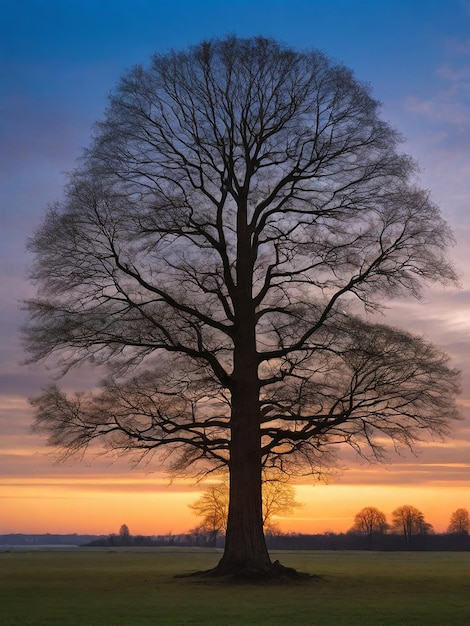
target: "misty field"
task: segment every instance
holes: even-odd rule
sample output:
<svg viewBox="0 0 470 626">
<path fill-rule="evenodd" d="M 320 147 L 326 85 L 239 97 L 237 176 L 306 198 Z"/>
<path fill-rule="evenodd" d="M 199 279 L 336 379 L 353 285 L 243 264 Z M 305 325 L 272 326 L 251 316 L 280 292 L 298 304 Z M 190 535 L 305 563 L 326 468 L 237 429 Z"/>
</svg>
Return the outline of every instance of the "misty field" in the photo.
<svg viewBox="0 0 470 626">
<path fill-rule="evenodd" d="M 470 618 L 470 553 L 428 552 L 344 552 L 322 551 L 279 552 L 271 554 L 284 564 L 318 576 L 307 581 L 291 584 L 276 583 L 252 585 L 222 582 L 216 580 L 175 576 L 212 567 L 220 557 L 213 550 L 153 549 L 63 550 L 12 551 L 0 553 L 0 622 L 1 626 L 56 625 L 111 626 L 204 624 L 217 626 L 266 624 L 277 625 L 361 626 L 438 624 L 442 626 L 468 623 Z"/>
</svg>

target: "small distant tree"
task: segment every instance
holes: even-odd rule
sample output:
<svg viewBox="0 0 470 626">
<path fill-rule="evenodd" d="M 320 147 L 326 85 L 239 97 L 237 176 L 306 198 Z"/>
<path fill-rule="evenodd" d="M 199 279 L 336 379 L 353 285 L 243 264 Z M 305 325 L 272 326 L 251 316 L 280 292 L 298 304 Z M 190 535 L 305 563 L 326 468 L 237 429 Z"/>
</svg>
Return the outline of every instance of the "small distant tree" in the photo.
<svg viewBox="0 0 470 626">
<path fill-rule="evenodd" d="M 119 539 L 121 544 L 124 545 L 128 545 L 130 542 L 131 535 L 128 527 L 126 524 L 122 524 L 119 531 Z"/>
<path fill-rule="evenodd" d="M 266 532 L 271 533 L 275 532 L 277 528 L 273 518 L 278 515 L 286 515 L 292 513 L 294 509 L 301 506 L 295 499 L 295 491 L 291 484 L 287 483 L 285 480 L 273 479 L 264 479 L 263 488 L 263 500 L 262 504 L 263 514 L 263 526 Z"/>
<path fill-rule="evenodd" d="M 202 518 L 201 522 L 195 530 L 197 534 L 209 534 L 212 544 L 216 545 L 218 535 L 222 532 L 225 534 L 228 515 L 228 494 L 229 490 L 227 481 L 223 481 L 208 486 L 197 501 L 189 506 L 197 516 Z"/>
<path fill-rule="evenodd" d="M 412 535 L 424 535 L 432 533 L 433 529 L 432 525 L 425 521 L 424 515 L 420 510 L 413 506 L 409 505 L 404 505 L 392 511 L 392 530 L 396 532 L 404 535 L 406 543 L 410 543 Z"/>
<path fill-rule="evenodd" d="M 470 516 L 469 511 L 463 508 L 459 508 L 452 513 L 447 531 L 447 533 L 452 534 L 468 535 L 470 532 Z"/>
<path fill-rule="evenodd" d="M 370 545 L 374 535 L 380 535 L 384 534 L 388 527 L 385 514 L 375 507 L 365 507 L 356 514 L 353 525 L 349 532 L 367 537 Z"/>
</svg>

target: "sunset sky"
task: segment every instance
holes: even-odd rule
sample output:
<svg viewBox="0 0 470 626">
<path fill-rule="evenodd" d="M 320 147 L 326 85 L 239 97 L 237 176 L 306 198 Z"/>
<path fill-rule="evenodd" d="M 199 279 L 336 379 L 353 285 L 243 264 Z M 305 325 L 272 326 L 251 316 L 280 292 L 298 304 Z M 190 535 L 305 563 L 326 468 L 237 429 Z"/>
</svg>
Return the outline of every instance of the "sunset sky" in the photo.
<svg viewBox="0 0 470 626">
<path fill-rule="evenodd" d="M 91 124 L 102 116 L 109 93 L 126 70 L 138 63 L 146 64 L 152 53 L 185 47 L 202 39 L 233 34 L 241 36 L 266 35 L 298 48 L 318 48 L 354 70 L 357 79 L 371 84 L 374 96 L 383 103 L 382 116 L 406 136 L 404 148 L 421 166 L 421 185 L 428 188 L 455 232 L 456 244 L 450 253 L 461 274 L 462 288 L 427 292 L 422 302 L 396 301 L 387 313 L 385 319 L 425 336 L 446 350 L 462 373 L 463 391 L 459 401 L 464 420 L 454 425 L 453 436 L 444 442 L 426 442 L 416 454 L 392 455 L 386 466 L 360 464 L 350 450 L 340 457 L 341 467 L 328 485 L 303 482 L 295 493 L 302 505 L 291 517 L 279 520 L 281 530 L 301 532 L 347 531 L 360 508 L 377 505 L 390 518 L 392 509 L 407 503 L 420 508 L 437 532 L 445 530 L 453 510 L 470 505 L 470 0 L 155 0 L 0 0 L 0 137 L 0 532 L 113 533 L 125 522 L 133 534 L 183 533 L 198 523 L 187 506 L 198 497 L 199 486 L 180 480 L 172 481 L 158 471 L 158 464 L 133 470 L 126 460 L 90 455 L 81 460 L 58 465 L 43 439 L 31 433 L 32 412 L 27 401 L 51 380 L 46 366 L 25 367 L 18 331 L 23 316 L 18 303 L 34 293 L 26 277 L 30 260 L 25 250 L 26 241 L 38 225 L 47 205 L 60 197 L 65 177 L 89 142 Z M 96 378 L 95 372 L 84 369 L 66 378 L 66 388 L 88 388 Z"/>
</svg>

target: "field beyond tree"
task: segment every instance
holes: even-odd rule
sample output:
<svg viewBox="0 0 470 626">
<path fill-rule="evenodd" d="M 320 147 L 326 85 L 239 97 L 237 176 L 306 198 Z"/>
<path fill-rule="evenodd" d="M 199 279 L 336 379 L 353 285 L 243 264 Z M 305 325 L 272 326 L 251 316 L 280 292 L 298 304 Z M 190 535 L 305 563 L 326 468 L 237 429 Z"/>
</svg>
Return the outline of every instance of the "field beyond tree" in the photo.
<svg viewBox="0 0 470 626">
<path fill-rule="evenodd" d="M 297 551 L 271 554 L 273 560 L 280 558 L 285 565 L 313 575 L 311 579 L 295 584 L 270 583 L 251 585 L 232 583 L 224 584 L 219 580 L 177 576 L 212 567 L 220 557 L 219 551 L 198 550 L 152 549 L 62 550 L 14 551 L 0 553 L 0 622 L 3 626 L 82 625 L 133 626 L 155 624 L 253 625 L 260 624 L 280 625 L 295 624 L 348 626 L 369 624 L 380 625 L 464 624 L 470 614 L 470 553 L 393 552 Z"/>
</svg>

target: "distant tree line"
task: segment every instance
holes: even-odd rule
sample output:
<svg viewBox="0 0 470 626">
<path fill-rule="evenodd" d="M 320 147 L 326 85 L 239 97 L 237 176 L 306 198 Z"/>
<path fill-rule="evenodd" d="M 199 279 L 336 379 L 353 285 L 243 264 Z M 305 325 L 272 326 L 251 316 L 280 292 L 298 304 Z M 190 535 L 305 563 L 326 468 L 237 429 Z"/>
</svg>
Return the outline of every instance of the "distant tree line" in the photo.
<svg viewBox="0 0 470 626">
<path fill-rule="evenodd" d="M 375 536 L 371 539 L 363 536 L 348 532 L 349 533 L 328 533 L 311 535 L 297 533 L 281 534 L 267 538 L 268 547 L 272 550 L 360 550 L 395 551 L 411 550 L 418 551 L 470 551 L 470 537 L 466 535 L 443 533 L 437 534 L 415 535 L 407 542 L 402 534 L 390 533 Z"/>
<path fill-rule="evenodd" d="M 278 532 L 275 520 L 276 516 L 291 513 L 295 507 L 301 506 L 295 500 L 295 489 L 286 482 L 266 477 L 263 491 L 263 522 L 269 547 L 282 547 L 281 544 L 307 540 L 304 537 L 315 537 L 323 550 L 330 541 L 324 537 L 336 537 L 335 542 L 340 542 L 342 548 L 353 547 L 371 549 L 423 549 L 428 545 L 444 545 L 452 549 L 462 546 L 467 546 L 470 529 L 470 515 L 466 509 L 460 508 L 452 513 L 446 533 L 442 539 L 434 539 L 435 535 L 433 527 L 425 518 L 423 512 L 411 505 L 406 504 L 395 509 L 391 515 L 391 522 L 388 523 L 385 513 L 372 506 L 363 507 L 356 515 L 352 526 L 346 534 L 302 535 L 284 535 Z M 227 480 L 208 486 L 197 501 L 189 507 L 201 520 L 200 524 L 189 533 L 194 536 L 196 545 L 223 546 L 229 500 Z"/>
<path fill-rule="evenodd" d="M 295 533 L 285 534 L 278 532 L 276 526 L 272 523 L 266 534 L 269 549 L 328 549 L 425 550 L 470 550 L 470 515 L 466 509 L 460 508 L 452 513 L 446 533 L 436 534 L 431 524 L 427 522 L 423 513 L 413 505 L 402 505 L 392 512 L 391 523 L 387 523 L 386 514 L 375 507 L 365 507 L 356 514 L 352 527 L 347 533 L 299 534 Z M 224 526 L 223 513 L 225 509 L 220 503 L 225 501 L 223 495 L 216 488 L 209 488 L 191 509 L 204 520 L 199 526 L 192 530 L 185 540 L 200 546 L 223 546 L 224 538 L 223 530 Z M 218 521 L 212 527 L 206 523 L 210 519 Z M 291 492 L 291 501 L 296 504 Z M 213 532 L 217 525 L 217 533 Z"/>
<path fill-rule="evenodd" d="M 267 545 L 270 550 L 365 550 L 392 551 L 414 550 L 439 551 L 470 551 L 470 535 L 465 535 L 444 533 L 440 534 L 414 535 L 408 543 L 403 536 L 392 532 L 375 536 L 370 540 L 364 536 L 353 533 L 333 533 L 327 532 L 322 534 L 280 533 L 266 533 Z M 174 534 L 170 533 L 156 536 L 131 536 L 129 542 L 125 544 L 121 543 L 118 535 L 114 534 L 104 537 L 100 537 L 83 545 L 89 547 L 176 547 L 224 548 L 225 535 L 218 535 L 215 546 L 212 535 L 199 532 L 195 528 L 193 532 Z"/>
<path fill-rule="evenodd" d="M 347 533 L 327 533 L 320 535 L 291 534 L 272 536 L 268 541 L 270 549 L 338 549 L 413 550 L 470 550 L 470 515 L 466 509 L 460 508 L 452 513 L 446 533 L 436 534 L 431 524 L 426 521 L 423 513 L 415 507 L 410 505 L 404 505 L 395 509 L 392 513 L 391 523 L 389 524 L 384 513 L 375 507 L 365 507 L 356 514 L 353 525 Z"/>
<path fill-rule="evenodd" d="M 321 534 L 279 533 L 273 523 L 266 535 L 268 549 L 323 549 L 341 550 L 350 549 L 401 550 L 439 550 L 443 551 L 470 550 L 470 515 L 467 509 L 459 508 L 453 512 L 445 533 L 435 533 L 432 525 L 426 521 L 424 514 L 413 505 L 402 505 L 392 512 L 390 524 L 384 513 L 375 507 L 365 507 L 356 514 L 352 527 L 345 533 L 333 533 L 329 532 Z M 180 537 L 179 541 L 201 546 L 223 546 L 223 533 L 219 534 L 214 544 L 212 532 L 204 531 L 204 523 L 187 535 Z M 210 513 L 207 506 L 201 511 L 194 505 L 193 510 L 205 520 Z M 197 504 L 202 504 L 200 499 Z"/>
<path fill-rule="evenodd" d="M 82 545 L 85 547 L 151 547 L 174 545 L 174 535 L 171 533 L 165 535 L 155 536 L 131 535 L 129 528 L 126 524 L 122 524 L 118 534 L 112 533 L 106 536 L 100 536 Z"/>
<path fill-rule="evenodd" d="M 391 525 L 387 522 L 385 514 L 375 507 L 365 507 L 356 514 L 353 525 L 348 534 L 362 537 L 370 548 L 386 535 L 397 535 L 402 537 L 406 546 L 410 547 L 425 543 L 424 538 L 435 535 L 433 526 L 427 522 L 423 513 L 413 505 L 402 505 L 392 512 Z M 446 533 L 447 543 L 467 540 L 470 532 L 470 515 L 466 509 L 460 508 L 452 513 Z"/>
<path fill-rule="evenodd" d="M 435 533 L 432 525 L 426 521 L 424 514 L 413 505 L 403 505 L 392 511 L 391 523 L 387 522 L 386 515 L 375 507 L 369 506 L 362 509 L 356 514 L 352 527 L 345 533 L 336 533 L 328 532 L 321 534 L 281 533 L 272 520 L 266 532 L 268 549 L 313 550 L 412 550 L 459 551 L 470 550 L 470 515 L 467 509 L 459 508 L 453 512 L 445 533 Z M 202 518 L 202 523 L 187 533 L 152 536 L 132 535 L 127 525 L 123 523 L 118 532 L 96 538 L 84 545 L 91 547 L 154 547 L 163 546 L 186 547 L 223 548 L 225 543 L 224 522 L 224 515 L 226 499 L 226 485 L 221 483 L 214 487 L 208 488 L 197 502 L 190 506 L 198 516 Z M 294 493 L 283 484 L 281 491 L 272 491 L 278 495 L 273 499 L 282 511 L 299 505 L 295 502 Z"/>
</svg>

